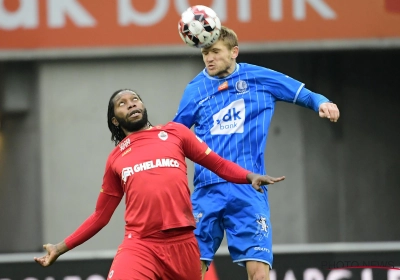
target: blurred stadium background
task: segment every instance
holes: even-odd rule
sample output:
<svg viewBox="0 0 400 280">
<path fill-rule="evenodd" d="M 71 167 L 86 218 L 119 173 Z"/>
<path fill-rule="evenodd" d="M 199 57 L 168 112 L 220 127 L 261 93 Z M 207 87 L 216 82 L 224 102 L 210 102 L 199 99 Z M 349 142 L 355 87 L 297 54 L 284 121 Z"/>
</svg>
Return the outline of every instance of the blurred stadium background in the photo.
<svg viewBox="0 0 400 280">
<path fill-rule="evenodd" d="M 400 147 L 400 0 L 347 1 L 327 0 L 211 0 L 206 1 L 178 0 L 0 0 L 0 279 L 105 279 L 114 253 L 122 238 L 124 228 L 122 203 L 107 226 L 91 240 L 63 256 L 50 269 L 42 269 L 31 258 L 42 254 L 42 243 L 60 241 L 74 230 L 93 211 L 102 180 L 106 157 L 113 147 L 106 123 L 107 102 L 111 93 L 120 88 L 133 88 L 144 98 L 152 124 L 169 122 L 173 117 L 185 85 L 203 68 L 200 51 L 184 45 L 177 32 L 177 25 L 181 12 L 191 5 L 201 4 L 214 8 L 224 24 L 237 32 L 240 43 L 239 61 L 257 64 L 285 73 L 305 83 L 307 88 L 323 94 L 338 104 L 341 114 L 339 122 L 335 124 L 319 119 L 315 113 L 291 104 L 279 103 L 271 126 L 266 157 L 268 174 L 287 176 L 284 182 L 270 188 L 270 201 L 274 238 L 275 264 L 271 280 L 327 279 L 400 280 L 400 271 L 392 268 L 400 265 Z M 246 279 L 245 269 L 232 264 L 224 241 L 207 280 Z M 189 161 L 189 184 L 194 172 Z M 363 268 L 350 270 L 350 262 Z M 383 266 L 389 269 L 373 269 L 372 266 Z"/>
</svg>

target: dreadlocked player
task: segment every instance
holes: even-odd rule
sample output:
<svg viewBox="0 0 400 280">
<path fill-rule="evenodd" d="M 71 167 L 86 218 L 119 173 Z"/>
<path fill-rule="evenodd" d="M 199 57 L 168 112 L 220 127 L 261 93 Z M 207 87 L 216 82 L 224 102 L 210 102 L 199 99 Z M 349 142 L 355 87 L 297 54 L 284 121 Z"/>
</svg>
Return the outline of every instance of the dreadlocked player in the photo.
<svg viewBox="0 0 400 280">
<path fill-rule="evenodd" d="M 61 255 L 91 238 L 107 224 L 124 195 L 126 200 L 125 221 L 125 236 L 117 252 L 109 272 L 109 279 L 155 279 L 192 280 L 201 279 L 200 254 L 193 231 L 195 227 L 186 172 L 185 157 L 209 169 L 228 181 L 240 184 L 251 183 L 256 190 L 261 191 L 260 186 L 280 181 L 285 177 L 275 178 L 251 173 L 235 164 L 220 157 L 183 125 L 171 122 L 161 126 L 152 126 L 148 121 L 146 109 L 139 95 L 131 90 L 118 90 L 110 98 L 108 109 L 108 125 L 112 134 L 111 138 L 117 146 L 110 154 L 107 161 L 101 190 L 94 213 L 74 232 L 63 241 L 55 245 L 46 243 L 43 247 L 48 253 L 44 256 L 34 260 L 43 266 L 49 266 Z"/>
</svg>

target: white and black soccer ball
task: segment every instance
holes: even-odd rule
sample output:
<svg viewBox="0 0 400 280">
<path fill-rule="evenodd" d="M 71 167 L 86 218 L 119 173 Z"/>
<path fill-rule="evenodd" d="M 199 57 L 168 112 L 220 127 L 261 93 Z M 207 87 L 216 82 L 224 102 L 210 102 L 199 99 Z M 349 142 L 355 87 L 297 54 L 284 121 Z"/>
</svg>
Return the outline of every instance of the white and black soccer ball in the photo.
<svg viewBox="0 0 400 280">
<path fill-rule="evenodd" d="M 215 43 L 218 39 L 220 35 L 221 28 L 221 24 L 220 20 L 215 12 L 211 8 L 201 5 L 197 5 L 189 8 L 184 12 L 183 12 L 178 24 L 178 31 L 180 36 L 185 43 L 190 46 L 200 48 L 208 47 Z"/>
</svg>

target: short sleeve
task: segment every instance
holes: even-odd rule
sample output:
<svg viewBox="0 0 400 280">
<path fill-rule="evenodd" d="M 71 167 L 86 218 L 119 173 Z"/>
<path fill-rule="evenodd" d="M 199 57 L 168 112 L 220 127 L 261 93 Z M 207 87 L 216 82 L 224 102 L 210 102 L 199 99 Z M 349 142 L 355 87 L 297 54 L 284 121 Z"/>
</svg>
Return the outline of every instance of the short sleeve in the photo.
<svg viewBox="0 0 400 280">
<path fill-rule="evenodd" d="M 122 197 L 124 194 L 124 192 L 121 186 L 121 181 L 119 175 L 113 170 L 112 165 L 112 159 L 113 158 L 109 157 L 106 164 L 105 173 L 104 172 L 102 187 L 101 192 L 103 192 L 106 194 L 118 197 Z"/>
</svg>

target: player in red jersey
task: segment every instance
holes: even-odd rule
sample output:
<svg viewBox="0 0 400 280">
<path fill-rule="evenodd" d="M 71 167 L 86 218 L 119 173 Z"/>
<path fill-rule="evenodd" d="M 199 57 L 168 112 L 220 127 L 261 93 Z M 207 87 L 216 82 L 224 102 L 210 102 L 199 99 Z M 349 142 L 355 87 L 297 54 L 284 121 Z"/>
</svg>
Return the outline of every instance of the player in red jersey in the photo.
<svg viewBox="0 0 400 280">
<path fill-rule="evenodd" d="M 55 245 L 47 243 L 43 246 L 47 254 L 34 260 L 42 266 L 49 266 L 61 255 L 91 238 L 107 224 L 124 195 L 126 200 L 125 221 L 125 236 L 117 252 L 109 272 L 108 279 L 153 279 L 194 280 L 201 279 L 201 268 L 199 262 L 199 250 L 193 231 L 195 224 L 190 198 L 186 169 L 185 157 L 209 169 L 228 181 L 241 184 L 251 183 L 257 191 L 261 190 L 260 186 L 281 181 L 284 177 L 275 178 L 252 173 L 229 161 L 222 158 L 212 151 L 202 140 L 197 138 L 192 131 L 180 124 L 172 122 L 162 126 L 153 126 L 148 122 L 147 111 L 139 95 L 132 90 L 118 90 L 111 96 L 108 109 L 108 125 L 112 134 L 111 138 L 117 146 L 109 155 L 106 165 L 102 188 L 97 201 L 95 211 L 78 229 L 63 241 Z"/>
</svg>

